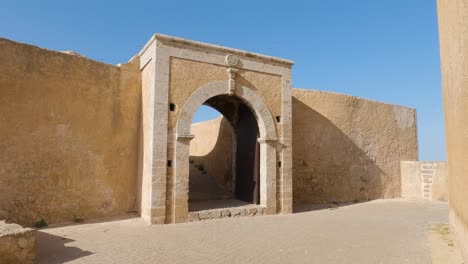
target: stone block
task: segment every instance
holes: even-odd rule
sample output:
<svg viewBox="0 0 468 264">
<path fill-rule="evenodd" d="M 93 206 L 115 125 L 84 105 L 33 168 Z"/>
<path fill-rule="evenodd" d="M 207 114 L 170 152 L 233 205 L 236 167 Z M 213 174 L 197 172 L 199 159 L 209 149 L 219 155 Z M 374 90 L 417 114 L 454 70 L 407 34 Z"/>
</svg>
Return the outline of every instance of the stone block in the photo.
<svg viewBox="0 0 468 264">
<path fill-rule="evenodd" d="M 249 208 L 248 213 L 248 215 L 253 216 L 257 214 L 257 208 Z"/>
<path fill-rule="evenodd" d="M 192 212 L 190 213 L 189 213 L 188 217 L 188 221 L 191 222 L 195 221 L 199 221 L 199 216 L 198 212 Z"/>
<path fill-rule="evenodd" d="M 228 209 L 223 209 L 221 212 L 221 214 L 223 218 L 227 217 L 231 217 L 231 211 Z"/>
<path fill-rule="evenodd" d="M 0 263 L 34 263 L 35 255 L 34 246 L 35 248 L 35 241 L 36 231 L 32 229 L 23 227 L 17 224 L 8 224 L 4 221 L 0 221 Z"/>
<path fill-rule="evenodd" d="M 221 210 L 214 210 L 211 215 L 213 219 L 218 219 L 222 218 Z"/>
<path fill-rule="evenodd" d="M 202 220 L 209 219 L 211 216 L 211 212 L 209 211 L 200 211 L 199 214 L 199 219 Z"/>
<path fill-rule="evenodd" d="M 248 215 L 248 209 L 242 209 L 240 212 L 240 216 L 244 216 Z"/>
<path fill-rule="evenodd" d="M 232 218 L 233 217 L 237 217 L 241 216 L 241 210 L 236 208 L 232 208 L 230 209 L 231 213 Z"/>
</svg>

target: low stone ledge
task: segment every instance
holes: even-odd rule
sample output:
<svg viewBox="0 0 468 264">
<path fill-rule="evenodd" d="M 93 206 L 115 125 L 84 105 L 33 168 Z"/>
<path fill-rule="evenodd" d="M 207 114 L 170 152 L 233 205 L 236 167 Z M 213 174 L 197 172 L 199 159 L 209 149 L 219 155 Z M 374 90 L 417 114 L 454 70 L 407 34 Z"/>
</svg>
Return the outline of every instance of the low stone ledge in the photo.
<svg viewBox="0 0 468 264">
<path fill-rule="evenodd" d="M 242 207 L 238 208 L 234 207 L 230 208 L 224 208 L 205 210 L 189 212 L 188 218 L 189 222 L 192 222 L 206 220 L 220 219 L 224 218 L 237 217 L 251 216 L 266 215 L 266 208 L 262 206 L 252 206 L 250 207 Z"/>
<path fill-rule="evenodd" d="M 0 264 L 19 263 L 33 263 L 35 256 L 35 250 L 34 252 L 35 243 L 36 231 L 32 229 L 23 227 L 17 224 L 7 223 L 4 221 L 0 221 Z"/>
</svg>

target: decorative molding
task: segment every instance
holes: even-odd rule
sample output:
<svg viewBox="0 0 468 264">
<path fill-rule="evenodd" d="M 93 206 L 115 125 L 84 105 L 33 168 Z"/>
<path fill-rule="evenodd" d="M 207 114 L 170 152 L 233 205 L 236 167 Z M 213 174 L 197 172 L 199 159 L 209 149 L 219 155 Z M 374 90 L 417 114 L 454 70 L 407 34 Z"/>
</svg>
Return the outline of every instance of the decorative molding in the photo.
<svg viewBox="0 0 468 264">
<path fill-rule="evenodd" d="M 172 43 L 157 42 L 155 41 L 153 46 L 157 46 L 157 50 L 158 56 L 166 56 L 196 61 L 222 66 L 226 66 L 225 56 L 230 53 L 223 52 L 222 54 L 209 51 L 200 47 L 196 47 L 185 45 L 169 45 Z M 236 68 L 242 67 L 243 70 L 249 70 L 266 73 L 274 75 L 283 76 L 289 80 L 291 77 L 291 67 L 283 64 L 271 63 L 253 58 L 243 57 L 238 55 L 240 59 L 238 66 Z M 144 53 L 145 55 L 150 49 Z"/>
<path fill-rule="evenodd" d="M 229 92 L 228 90 L 229 95 L 231 95 L 235 94 L 236 81 L 235 80 L 236 77 L 238 72 L 238 69 L 232 68 L 228 68 L 227 70 L 229 77 Z"/>
<path fill-rule="evenodd" d="M 140 57 L 156 40 L 170 44 L 170 43 L 177 44 L 185 45 L 207 49 L 220 52 L 236 54 L 240 56 L 246 57 L 268 62 L 272 62 L 288 66 L 293 66 L 294 62 L 290 60 L 269 56 L 237 49 L 224 47 L 222 46 L 210 44 L 181 38 L 160 34 L 154 34 L 139 53 Z"/>
<path fill-rule="evenodd" d="M 239 63 L 239 59 L 236 55 L 230 54 L 228 54 L 225 58 L 226 65 L 233 67 L 233 66 L 237 66 Z"/>
</svg>

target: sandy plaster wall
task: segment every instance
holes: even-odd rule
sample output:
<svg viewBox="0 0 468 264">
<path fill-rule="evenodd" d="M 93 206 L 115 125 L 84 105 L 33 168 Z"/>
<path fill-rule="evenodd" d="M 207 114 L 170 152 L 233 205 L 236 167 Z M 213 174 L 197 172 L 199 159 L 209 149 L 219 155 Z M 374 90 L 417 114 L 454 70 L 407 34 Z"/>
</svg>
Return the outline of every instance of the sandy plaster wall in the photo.
<svg viewBox="0 0 468 264">
<path fill-rule="evenodd" d="M 448 201 L 448 170 L 446 162 L 418 161 L 401 161 L 401 197 L 408 199 L 423 200 L 421 199 L 429 200 Z"/>
<path fill-rule="evenodd" d="M 80 56 L 64 54 L 10 41 L 5 39 L 0 39 L 0 209 L 8 212 L 10 220 L 29 226 L 42 218 L 49 223 L 72 221 L 75 217 L 84 219 L 118 214 L 136 210 L 136 190 L 140 104 L 140 88 L 141 84 L 138 58 L 119 67 L 92 61 Z"/>
<path fill-rule="evenodd" d="M 400 197 L 400 160 L 417 160 L 416 110 L 410 108 L 377 102 L 335 93 L 300 89 L 293 89 L 293 195 L 295 203 L 308 202 L 316 203 L 357 201 L 370 199 Z"/>
<path fill-rule="evenodd" d="M 204 168 L 208 175 L 214 178 L 219 185 L 224 187 L 226 191 L 232 191 L 233 159 L 233 131 L 232 127 L 227 120 L 221 116 L 217 118 L 203 122 L 192 124 L 191 129 L 191 133 L 194 137 L 190 144 L 190 158 L 196 165 L 203 164 Z"/>
<path fill-rule="evenodd" d="M 468 0 L 437 0 L 438 14 L 442 78 L 442 90 L 445 116 L 446 140 L 449 177 L 449 197 L 450 219 L 455 238 L 459 242 L 466 262 L 468 262 L 468 173 L 468 88 L 468 65 L 467 61 L 468 51 Z"/>
</svg>

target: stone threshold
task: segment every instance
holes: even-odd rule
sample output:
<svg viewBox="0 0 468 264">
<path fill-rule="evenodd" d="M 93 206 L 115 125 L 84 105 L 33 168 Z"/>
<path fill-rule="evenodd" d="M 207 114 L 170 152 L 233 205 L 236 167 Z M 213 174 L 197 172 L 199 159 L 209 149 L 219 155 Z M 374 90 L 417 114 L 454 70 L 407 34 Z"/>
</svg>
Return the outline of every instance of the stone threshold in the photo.
<svg viewBox="0 0 468 264">
<path fill-rule="evenodd" d="M 189 212 L 188 217 L 188 222 L 194 222 L 198 221 L 219 219 L 235 217 L 253 216 L 266 215 L 266 207 L 252 204 L 252 205 L 245 206 L 239 207 L 221 208 L 204 210 Z"/>
</svg>

